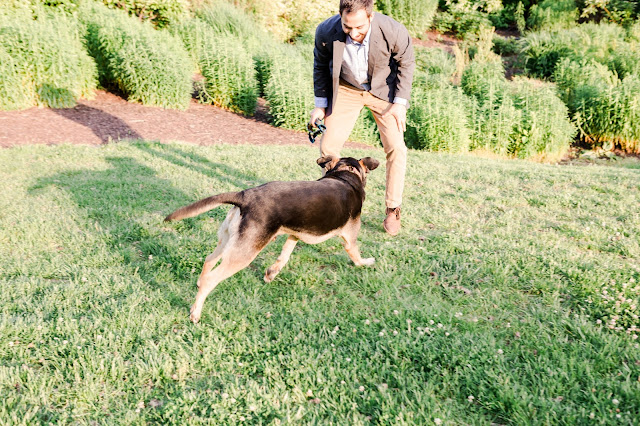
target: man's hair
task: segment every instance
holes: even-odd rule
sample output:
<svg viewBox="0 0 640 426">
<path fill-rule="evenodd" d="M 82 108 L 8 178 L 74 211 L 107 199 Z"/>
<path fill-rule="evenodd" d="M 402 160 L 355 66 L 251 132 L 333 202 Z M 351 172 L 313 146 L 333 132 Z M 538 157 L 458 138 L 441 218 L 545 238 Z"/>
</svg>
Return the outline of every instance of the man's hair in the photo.
<svg viewBox="0 0 640 426">
<path fill-rule="evenodd" d="M 367 12 L 367 16 L 371 16 L 373 12 L 373 0 L 340 0 L 339 12 L 341 16 L 345 12 L 349 13 L 353 13 L 363 9 Z"/>
</svg>

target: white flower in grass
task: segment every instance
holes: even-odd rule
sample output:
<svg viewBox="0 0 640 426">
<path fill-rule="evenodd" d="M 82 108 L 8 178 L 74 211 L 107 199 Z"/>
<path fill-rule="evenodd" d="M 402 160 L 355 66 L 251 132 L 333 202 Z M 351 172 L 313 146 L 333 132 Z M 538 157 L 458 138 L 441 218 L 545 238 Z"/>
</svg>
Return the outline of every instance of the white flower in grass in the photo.
<svg viewBox="0 0 640 426">
<path fill-rule="evenodd" d="M 348 362 L 352 361 L 351 360 L 351 358 L 347 357 L 346 360 Z"/>
<path fill-rule="evenodd" d="M 612 399 L 612 403 L 615 405 L 618 405 L 619 404 L 619 400 L 615 399 Z"/>
<path fill-rule="evenodd" d="M 446 336 L 448 337 L 450 334 L 449 332 L 446 332 L 445 335 Z"/>
<path fill-rule="evenodd" d="M 313 394 L 312 390 L 308 389 L 310 390 L 307 390 L 306 395 L 308 397 L 312 397 L 313 395 Z"/>
<path fill-rule="evenodd" d="M 346 385 L 346 383 L 343 379 L 340 383 L 344 385 L 345 383 Z"/>
<path fill-rule="evenodd" d="M 616 414 L 616 418 L 621 418 L 621 414 Z"/>
<path fill-rule="evenodd" d="M 429 322 L 432 326 L 435 322 L 434 320 L 430 320 Z"/>
<path fill-rule="evenodd" d="M 234 398 L 230 398 L 229 401 L 230 403 L 234 404 L 236 401 L 236 399 Z"/>
<path fill-rule="evenodd" d="M 379 336 L 383 336 L 384 334 L 384 330 L 379 332 Z"/>
<path fill-rule="evenodd" d="M 594 419 L 595 417 L 595 413 L 591 412 L 589 416 L 590 419 Z"/>
<path fill-rule="evenodd" d="M 245 417 L 244 416 L 240 416 L 239 419 L 240 421 L 244 422 L 245 421 Z"/>
<path fill-rule="evenodd" d="M 359 389 L 360 392 L 364 392 L 365 388 L 364 386 L 360 386 Z"/>
<path fill-rule="evenodd" d="M 356 330 L 358 329 L 354 328 L 353 327 L 352 332 L 356 333 L 358 331 Z"/>
<path fill-rule="evenodd" d="M 503 354 L 503 350 L 502 349 L 498 349 L 497 352 L 500 356 L 501 355 Z"/>
<path fill-rule="evenodd" d="M 398 315 L 399 313 L 399 311 L 397 310 L 395 310 L 393 311 L 394 315 Z"/>
<path fill-rule="evenodd" d="M 153 255 L 149 255 L 148 258 L 149 260 L 153 260 Z"/>
<path fill-rule="evenodd" d="M 222 395 L 221 395 L 223 399 L 225 399 L 229 397 L 228 393 L 224 392 L 226 393 L 222 393 Z"/>
<path fill-rule="evenodd" d="M 443 328 L 444 327 L 442 323 L 438 323 L 437 327 L 439 328 Z"/>
<path fill-rule="evenodd" d="M 367 318 L 364 322 L 365 325 L 369 325 L 370 324 L 370 320 L 368 319 Z"/>
<path fill-rule="evenodd" d="M 397 335 L 398 335 L 398 331 L 396 330 L 393 331 L 394 336 Z"/>
<path fill-rule="evenodd" d="M 87 278 L 86 277 L 82 277 L 81 280 L 82 282 L 86 282 L 87 280 Z"/>
<path fill-rule="evenodd" d="M 436 425 L 440 425 L 442 424 L 442 420 L 440 418 L 436 418 L 435 417 L 434 422 Z"/>
<path fill-rule="evenodd" d="M 474 402 L 472 401 L 476 398 L 472 395 L 469 395 L 467 398 L 469 402 Z"/>
<path fill-rule="evenodd" d="M 65 345 L 69 343 L 68 342 L 67 340 L 63 340 L 63 342 L 61 342 Z"/>
<path fill-rule="evenodd" d="M 455 314 L 455 318 L 456 317 L 458 318 L 463 316 L 464 315 L 460 312 L 458 312 Z"/>
</svg>

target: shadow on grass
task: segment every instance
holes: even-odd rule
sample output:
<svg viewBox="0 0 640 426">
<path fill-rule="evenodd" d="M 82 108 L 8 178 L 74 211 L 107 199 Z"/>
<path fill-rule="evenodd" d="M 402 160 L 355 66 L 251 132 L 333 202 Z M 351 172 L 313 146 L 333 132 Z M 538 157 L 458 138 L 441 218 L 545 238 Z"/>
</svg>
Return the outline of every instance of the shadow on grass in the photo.
<svg viewBox="0 0 640 426">
<path fill-rule="evenodd" d="M 170 213 L 184 200 L 193 201 L 193 197 L 174 187 L 172 182 L 158 177 L 155 170 L 130 157 L 105 157 L 110 167 L 105 170 L 69 169 L 40 180 L 28 190 L 33 192 L 51 185 L 68 192 L 83 216 L 87 217 L 90 228 L 85 232 L 95 232 L 93 223 L 97 224 L 105 234 L 103 240 L 116 259 L 120 259 L 138 273 L 144 282 L 154 289 L 162 289 L 170 304 L 187 311 L 195 294 L 195 280 L 193 270 L 199 273 L 205 257 L 212 251 L 218 237 L 207 226 L 208 221 L 195 219 L 176 223 L 175 231 L 161 222 L 165 214 Z M 239 171 L 226 165 L 222 174 L 210 173 L 213 182 L 231 180 L 239 183 L 249 179 Z M 189 282 L 190 286 L 181 291 L 172 286 L 170 282 Z M 183 231 L 189 229 L 188 235 Z"/>
</svg>

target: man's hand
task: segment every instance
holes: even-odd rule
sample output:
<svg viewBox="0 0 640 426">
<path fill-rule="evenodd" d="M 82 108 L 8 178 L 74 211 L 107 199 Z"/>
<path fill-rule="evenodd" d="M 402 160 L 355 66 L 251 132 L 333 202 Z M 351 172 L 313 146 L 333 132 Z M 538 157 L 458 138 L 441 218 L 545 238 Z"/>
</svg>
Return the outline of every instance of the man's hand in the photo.
<svg viewBox="0 0 640 426">
<path fill-rule="evenodd" d="M 403 104 L 394 103 L 382 116 L 383 119 L 387 119 L 389 116 L 393 116 L 397 123 L 399 131 L 406 132 L 406 108 Z"/>
<path fill-rule="evenodd" d="M 316 121 L 319 120 L 323 120 L 325 117 L 325 108 L 321 108 L 317 107 L 310 112 L 310 119 L 309 123 L 310 123 L 312 127 L 316 126 Z"/>
</svg>

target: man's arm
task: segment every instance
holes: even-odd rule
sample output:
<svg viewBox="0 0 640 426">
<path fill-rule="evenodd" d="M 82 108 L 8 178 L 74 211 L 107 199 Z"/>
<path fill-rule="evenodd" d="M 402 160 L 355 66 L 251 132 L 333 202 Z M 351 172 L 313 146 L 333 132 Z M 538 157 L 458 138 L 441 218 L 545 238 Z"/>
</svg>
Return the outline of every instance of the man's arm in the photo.
<svg viewBox="0 0 640 426">
<path fill-rule="evenodd" d="M 330 64 L 332 58 L 329 43 L 329 41 L 323 38 L 323 23 L 318 26 L 316 30 L 314 52 L 314 70 L 313 74 L 314 82 L 314 95 L 318 98 L 330 98 L 332 87 Z"/>
<path fill-rule="evenodd" d="M 400 24 L 400 30 L 395 45 L 392 50 L 398 65 L 397 78 L 397 83 L 395 97 L 402 99 L 408 102 L 410 100 L 413 77 L 415 66 L 415 57 L 411 37 L 404 26 Z M 397 103 L 403 103 L 402 101 Z"/>
</svg>

